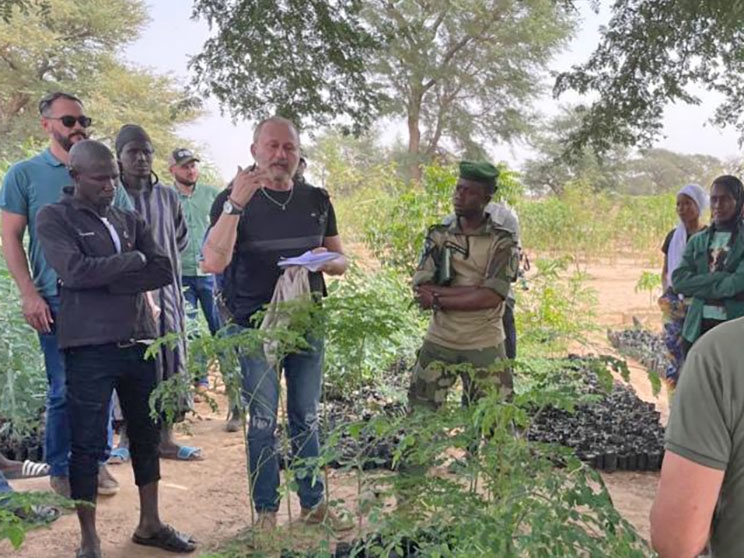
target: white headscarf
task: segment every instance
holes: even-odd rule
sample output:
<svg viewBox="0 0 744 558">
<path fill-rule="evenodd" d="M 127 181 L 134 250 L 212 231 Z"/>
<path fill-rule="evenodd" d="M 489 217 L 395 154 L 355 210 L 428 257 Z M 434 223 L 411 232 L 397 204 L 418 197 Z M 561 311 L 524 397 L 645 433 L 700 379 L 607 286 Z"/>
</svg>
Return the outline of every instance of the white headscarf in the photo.
<svg viewBox="0 0 744 558">
<path fill-rule="evenodd" d="M 672 274 L 681 262 L 682 258 L 687 242 L 687 233 L 685 225 L 681 221 L 675 230 L 668 249 L 667 256 L 667 284 L 672 285 L 671 280 Z M 698 184 L 689 184 L 679 190 L 678 195 L 683 194 L 691 198 L 696 205 L 701 216 L 704 210 L 707 208 L 709 197 L 706 191 Z"/>
</svg>

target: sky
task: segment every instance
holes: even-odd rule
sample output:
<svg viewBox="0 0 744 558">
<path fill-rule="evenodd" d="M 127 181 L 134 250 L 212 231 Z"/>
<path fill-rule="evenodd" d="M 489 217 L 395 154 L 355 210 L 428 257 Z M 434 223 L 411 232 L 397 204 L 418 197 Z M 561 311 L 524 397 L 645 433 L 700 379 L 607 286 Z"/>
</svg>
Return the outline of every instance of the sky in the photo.
<svg viewBox="0 0 744 558">
<path fill-rule="evenodd" d="M 206 22 L 191 20 L 191 3 L 187 0 L 154 0 L 147 3 L 151 20 L 139 38 L 124 51 L 125 58 L 135 65 L 149 68 L 158 73 L 171 75 L 184 85 L 189 82 L 188 59 L 199 52 L 210 33 Z M 708 123 L 720 99 L 717 95 L 696 90 L 703 102 L 697 106 L 680 104 L 667 107 L 664 120 L 664 137 L 657 142 L 656 146 L 684 153 L 700 153 L 713 155 L 725 160 L 738 154 L 738 136 L 733 129 L 719 129 Z M 226 181 L 235 174 L 237 165 L 243 165 L 250 161 L 249 147 L 253 124 L 245 121 L 233 123 L 228 113 L 222 115 L 216 100 L 206 99 L 206 116 L 178 130 L 179 134 L 201 146 L 203 156 L 213 164 Z M 605 9 L 596 14 L 587 8 L 582 11 L 580 28 L 564 52 L 558 55 L 551 65 L 551 70 L 564 70 L 587 59 L 599 41 L 599 28 L 609 20 L 609 11 Z M 495 160 L 504 161 L 517 168 L 531 153 L 528 146 L 519 143 L 511 146 L 502 144 L 491 149 Z M 534 105 L 545 115 L 555 114 L 561 104 L 569 104 L 578 98 L 567 95 L 557 101 L 547 94 Z M 405 130 L 402 124 L 389 128 L 385 139 L 392 140 L 398 135 L 405 138 Z"/>
</svg>

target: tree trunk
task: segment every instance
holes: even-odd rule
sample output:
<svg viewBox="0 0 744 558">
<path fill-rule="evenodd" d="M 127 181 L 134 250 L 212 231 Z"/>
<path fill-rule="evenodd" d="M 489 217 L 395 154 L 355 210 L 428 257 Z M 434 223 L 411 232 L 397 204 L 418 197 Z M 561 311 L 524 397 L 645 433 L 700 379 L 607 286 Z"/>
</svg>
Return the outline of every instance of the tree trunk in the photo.
<svg viewBox="0 0 744 558">
<path fill-rule="evenodd" d="M 420 100 L 412 99 L 409 102 L 407 119 L 409 138 L 408 146 L 409 166 L 410 175 L 412 182 L 416 185 L 421 185 L 422 171 L 420 163 L 420 152 L 421 134 L 419 126 L 420 120 Z"/>
<path fill-rule="evenodd" d="M 29 102 L 31 97 L 27 94 L 21 93 L 14 93 L 8 101 L 6 107 L 0 108 L 0 136 L 3 136 L 9 133 L 12 128 L 12 122 Z"/>
</svg>

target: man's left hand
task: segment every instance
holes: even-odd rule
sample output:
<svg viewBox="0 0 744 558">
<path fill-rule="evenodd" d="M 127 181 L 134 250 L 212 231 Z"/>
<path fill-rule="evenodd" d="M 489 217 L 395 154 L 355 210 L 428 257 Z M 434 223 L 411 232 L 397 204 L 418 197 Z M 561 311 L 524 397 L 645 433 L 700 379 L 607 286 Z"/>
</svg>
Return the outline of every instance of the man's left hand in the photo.
<svg viewBox="0 0 744 558">
<path fill-rule="evenodd" d="M 340 267 L 340 261 L 344 256 L 340 256 L 339 258 L 326 262 L 323 266 L 319 268 L 319 271 L 327 274 L 334 275 L 338 275 L 342 274 L 346 267 Z M 312 253 L 323 253 L 328 252 L 328 249 L 324 247 L 319 247 L 312 250 Z"/>
<path fill-rule="evenodd" d="M 415 299 L 416 301 L 422 309 L 427 310 L 432 308 L 434 304 L 434 287 L 430 285 L 421 285 L 415 289 Z"/>
</svg>

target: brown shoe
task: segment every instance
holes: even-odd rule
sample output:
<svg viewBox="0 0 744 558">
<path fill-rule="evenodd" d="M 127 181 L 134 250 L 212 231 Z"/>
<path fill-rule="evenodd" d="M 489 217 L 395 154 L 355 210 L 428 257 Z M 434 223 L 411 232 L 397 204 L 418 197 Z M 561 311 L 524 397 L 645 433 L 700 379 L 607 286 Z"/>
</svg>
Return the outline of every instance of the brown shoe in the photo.
<svg viewBox="0 0 744 558">
<path fill-rule="evenodd" d="M 256 530 L 262 533 L 269 533 L 275 530 L 277 526 L 277 516 L 276 512 L 259 512 L 258 517 L 254 526 Z"/>
<path fill-rule="evenodd" d="M 70 489 L 69 478 L 65 476 L 51 476 L 50 479 L 50 485 L 53 491 L 59 495 L 67 498 L 71 497 L 70 493 Z"/>
<path fill-rule="evenodd" d="M 107 496 L 111 496 L 117 494 L 120 488 L 118 481 L 113 477 L 104 464 L 99 465 L 98 480 L 98 486 L 97 491 L 98 495 Z"/>
<path fill-rule="evenodd" d="M 301 512 L 300 517 L 302 521 L 309 525 L 323 525 L 334 531 L 339 532 L 347 531 L 353 529 L 355 525 L 354 520 L 344 515 L 339 515 L 329 508 L 327 502 L 323 501 L 311 509 L 301 508 Z"/>
</svg>

